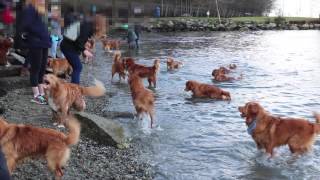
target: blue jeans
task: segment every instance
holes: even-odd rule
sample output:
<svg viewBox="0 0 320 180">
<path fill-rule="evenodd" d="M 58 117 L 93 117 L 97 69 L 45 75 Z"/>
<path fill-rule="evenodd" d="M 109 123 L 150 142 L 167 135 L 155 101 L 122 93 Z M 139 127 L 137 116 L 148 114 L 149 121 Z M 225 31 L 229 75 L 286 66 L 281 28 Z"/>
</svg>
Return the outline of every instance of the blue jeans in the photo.
<svg viewBox="0 0 320 180">
<path fill-rule="evenodd" d="M 4 154 L 3 153 L 1 149 L 0 150 L 0 179 L 3 180 L 9 180 L 11 179 L 7 165 L 6 159 Z"/>
<path fill-rule="evenodd" d="M 62 39 L 63 38 L 59 39 L 60 37 L 55 35 L 51 35 L 51 41 L 52 43 L 50 51 L 51 53 L 51 57 L 53 58 L 57 58 L 57 51 L 58 47 L 60 44 L 62 40 Z M 64 56 L 65 55 L 61 54 L 61 57 L 64 58 Z"/>
<path fill-rule="evenodd" d="M 72 66 L 73 70 L 71 77 L 71 83 L 80 84 L 80 76 L 82 69 L 82 64 L 79 56 L 81 56 L 76 52 L 68 50 L 61 48 L 63 49 L 61 49 L 64 55 L 70 64 Z"/>
</svg>

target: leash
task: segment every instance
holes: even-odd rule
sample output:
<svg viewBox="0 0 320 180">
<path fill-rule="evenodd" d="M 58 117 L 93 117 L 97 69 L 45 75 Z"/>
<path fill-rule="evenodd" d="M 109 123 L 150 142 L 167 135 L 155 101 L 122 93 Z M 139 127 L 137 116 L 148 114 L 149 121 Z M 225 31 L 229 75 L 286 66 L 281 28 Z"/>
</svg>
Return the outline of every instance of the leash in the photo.
<svg viewBox="0 0 320 180">
<path fill-rule="evenodd" d="M 257 121 L 255 118 L 250 124 L 247 129 L 247 133 L 250 135 L 252 135 L 254 130 L 256 129 Z"/>
</svg>

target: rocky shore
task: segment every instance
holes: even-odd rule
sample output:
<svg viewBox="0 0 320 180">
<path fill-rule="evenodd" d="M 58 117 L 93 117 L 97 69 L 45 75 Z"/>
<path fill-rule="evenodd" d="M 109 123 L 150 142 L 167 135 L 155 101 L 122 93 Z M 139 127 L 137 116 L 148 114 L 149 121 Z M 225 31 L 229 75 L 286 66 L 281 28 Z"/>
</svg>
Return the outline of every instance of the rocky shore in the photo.
<svg viewBox="0 0 320 180">
<path fill-rule="evenodd" d="M 234 21 L 230 19 L 223 19 L 221 23 L 215 19 L 209 18 L 175 18 L 171 19 L 162 18 L 158 19 L 153 19 L 148 22 L 143 24 L 143 30 L 150 32 L 154 31 L 159 32 L 170 32 L 193 31 L 247 31 L 270 30 L 320 30 L 320 20 L 310 21 L 287 21 L 284 19 L 279 18 L 275 18 L 274 21 L 268 20 L 262 22 L 256 21 Z"/>
<path fill-rule="evenodd" d="M 71 157 L 67 165 L 64 170 L 64 174 L 63 179 L 69 180 L 108 179 L 152 179 L 153 175 L 152 168 L 148 161 L 141 156 L 141 144 L 134 142 L 130 143 L 128 148 L 121 149 L 111 146 L 102 145 L 82 134 L 81 139 L 78 145 L 72 147 Z M 29 124 L 40 127 L 52 128 L 61 131 L 65 131 L 54 126 L 51 117 L 51 111 L 47 105 L 39 105 L 29 102 L 32 95 L 31 88 L 27 86 L 28 78 L 14 77 L 9 77 L 13 83 L 1 84 L 0 89 L 0 116 L 3 116 L 13 123 L 18 123 Z M 28 160 L 17 167 L 13 174 L 13 178 L 21 180 L 28 179 L 50 179 L 54 176 L 47 168 L 45 160 Z M 103 109 L 108 103 L 108 96 L 101 98 L 87 98 L 87 107 L 86 112 L 98 115 L 103 115 Z M 104 52 L 97 52 L 98 56 L 96 61 L 95 66 L 99 66 L 106 61 Z M 91 76 L 83 75 L 81 84 L 86 85 L 91 85 Z M 84 74 L 87 72 L 92 72 L 92 66 L 84 65 Z M 103 77 L 95 77 L 101 80 Z"/>
</svg>

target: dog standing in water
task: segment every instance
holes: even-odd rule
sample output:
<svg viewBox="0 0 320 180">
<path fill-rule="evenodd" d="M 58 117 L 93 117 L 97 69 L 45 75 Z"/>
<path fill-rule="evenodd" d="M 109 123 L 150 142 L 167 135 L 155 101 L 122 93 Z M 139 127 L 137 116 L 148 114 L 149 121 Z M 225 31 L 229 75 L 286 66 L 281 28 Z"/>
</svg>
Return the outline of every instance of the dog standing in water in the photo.
<svg viewBox="0 0 320 180">
<path fill-rule="evenodd" d="M 248 132 L 252 137 L 256 144 L 258 149 L 265 149 L 267 153 L 273 156 L 273 149 L 280 146 L 288 145 L 291 153 L 301 154 L 309 151 L 316 140 L 316 136 L 320 134 L 320 115 L 315 113 L 316 123 L 312 123 L 304 119 L 299 118 L 285 118 L 274 116 L 267 112 L 261 105 L 256 102 L 247 102 L 244 106 L 240 106 L 238 109 L 242 117 L 246 119 L 245 123 L 248 127 Z"/>
<path fill-rule="evenodd" d="M 157 75 L 158 72 L 160 68 L 160 61 L 161 60 L 157 59 L 154 61 L 154 65 L 151 67 L 147 67 L 143 65 L 137 64 L 136 64 L 132 58 L 129 58 L 125 59 L 125 64 L 126 68 L 130 74 L 135 74 L 142 78 L 147 78 L 149 83 L 149 87 L 153 86 L 156 87 Z"/>
<path fill-rule="evenodd" d="M 119 77 L 119 80 L 120 82 L 122 77 L 125 81 L 126 72 L 125 74 L 125 68 L 124 59 L 121 58 L 121 53 L 120 51 L 116 51 L 114 55 L 114 61 L 112 65 L 112 77 L 111 81 L 112 81 L 115 74 L 118 73 Z"/>
<path fill-rule="evenodd" d="M 142 119 L 142 117 L 144 113 L 149 115 L 151 120 L 150 127 L 153 128 L 154 118 L 154 102 L 155 100 L 153 92 L 150 90 L 145 88 L 143 84 L 142 80 L 138 75 L 134 73 L 135 74 L 130 74 L 129 77 L 128 82 L 130 87 L 133 103 L 136 110 L 138 119 Z"/>
<path fill-rule="evenodd" d="M 231 98 L 230 93 L 221 89 L 220 88 L 213 85 L 211 85 L 200 83 L 199 82 L 190 80 L 186 82 L 186 86 L 185 91 L 192 91 L 194 97 L 201 98 L 208 98 L 226 100 L 231 100 Z"/>
</svg>

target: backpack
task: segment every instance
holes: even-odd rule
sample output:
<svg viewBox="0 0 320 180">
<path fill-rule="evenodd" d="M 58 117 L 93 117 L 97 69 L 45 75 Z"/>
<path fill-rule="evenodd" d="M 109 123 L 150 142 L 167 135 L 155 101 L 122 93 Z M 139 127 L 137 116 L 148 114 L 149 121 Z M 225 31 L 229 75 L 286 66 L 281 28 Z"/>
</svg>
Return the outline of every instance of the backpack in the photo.
<svg viewBox="0 0 320 180">
<path fill-rule="evenodd" d="M 80 21 L 76 21 L 71 24 L 64 30 L 64 34 L 63 35 L 68 39 L 72 41 L 77 41 L 75 40 L 79 37 L 80 33 Z"/>
</svg>

